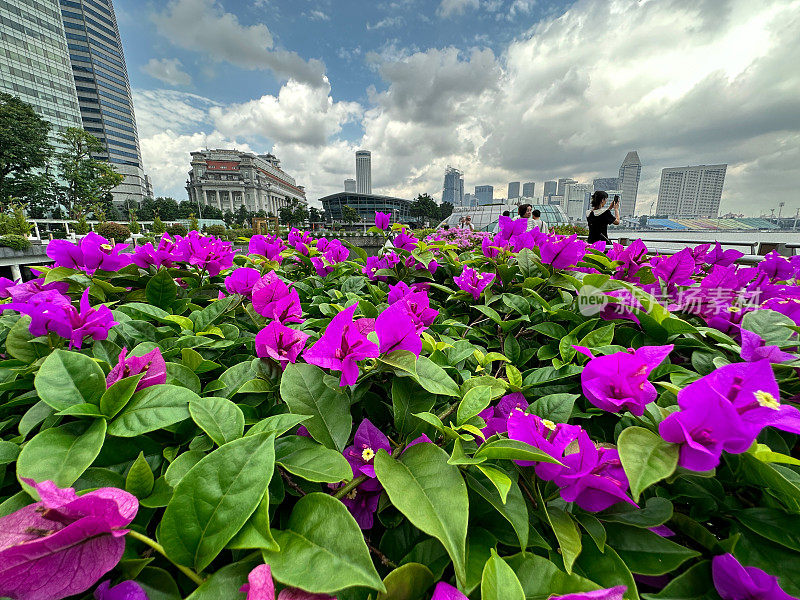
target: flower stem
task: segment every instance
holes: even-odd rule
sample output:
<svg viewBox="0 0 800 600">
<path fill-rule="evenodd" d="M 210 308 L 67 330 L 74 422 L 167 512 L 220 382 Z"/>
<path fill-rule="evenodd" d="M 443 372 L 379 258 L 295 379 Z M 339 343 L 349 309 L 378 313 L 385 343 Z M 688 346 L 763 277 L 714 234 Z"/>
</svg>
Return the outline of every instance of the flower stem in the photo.
<svg viewBox="0 0 800 600">
<path fill-rule="evenodd" d="M 133 530 L 129 530 L 127 535 L 151 547 L 166 558 L 185 575 L 191 580 L 199 586 L 205 582 L 202 577 L 190 569 L 174 562 L 166 553 L 162 545 L 145 535 L 139 533 Z"/>
</svg>

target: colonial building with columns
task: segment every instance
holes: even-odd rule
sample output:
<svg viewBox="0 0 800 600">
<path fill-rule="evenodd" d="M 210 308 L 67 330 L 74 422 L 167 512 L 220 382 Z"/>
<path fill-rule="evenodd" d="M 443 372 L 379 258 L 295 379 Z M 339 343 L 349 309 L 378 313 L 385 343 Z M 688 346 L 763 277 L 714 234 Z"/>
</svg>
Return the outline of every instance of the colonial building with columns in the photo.
<svg viewBox="0 0 800 600">
<path fill-rule="evenodd" d="M 270 154 L 257 155 L 236 150 L 215 149 L 191 152 L 191 169 L 189 173 L 186 187 L 190 202 L 199 206 L 200 214 L 203 206 L 214 206 L 224 211 L 229 210 L 235 213 L 243 204 L 251 213 L 263 210 L 269 215 L 277 216 L 279 209 L 296 203 L 307 204 L 304 186 L 297 186 L 296 180 L 281 169 L 279 159 Z"/>
</svg>

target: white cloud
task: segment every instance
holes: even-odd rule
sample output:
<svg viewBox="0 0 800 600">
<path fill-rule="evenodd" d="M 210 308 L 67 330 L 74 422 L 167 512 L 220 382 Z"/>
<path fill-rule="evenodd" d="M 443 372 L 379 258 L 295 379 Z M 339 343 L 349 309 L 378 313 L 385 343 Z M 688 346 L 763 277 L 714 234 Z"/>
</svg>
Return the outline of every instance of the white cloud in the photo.
<svg viewBox="0 0 800 600">
<path fill-rule="evenodd" d="M 190 133 L 196 131 L 200 126 L 209 124 L 208 109 L 218 104 L 214 101 L 196 94 L 172 90 L 159 89 L 155 90 L 133 89 L 133 96 L 137 125 L 140 137 L 147 137 L 168 129 L 180 133 Z"/>
<path fill-rule="evenodd" d="M 291 78 L 313 85 L 324 85 L 323 80 L 325 69 L 323 62 L 315 59 L 305 60 L 294 52 L 274 47 L 273 37 L 267 26 L 261 23 L 243 25 L 235 14 L 227 12 L 214 0 L 171 0 L 163 12 L 153 14 L 152 19 L 159 33 L 178 47 L 204 53 L 216 61 L 225 61 L 246 69 L 270 69 L 278 75 L 287 79 Z"/>
<path fill-rule="evenodd" d="M 405 19 L 401 16 L 387 16 L 373 24 L 368 22 L 367 22 L 366 26 L 367 30 L 373 30 L 385 28 L 397 28 L 403 26 L 405 23 Z"/>
<path fill-rule="evenodd" d="M 330 21 L 330 16 L 324 12 L 320 10 L 312 10 L 305 14 L 309 20 L 316 21 Z"/>
<path fill-rule="evenodd" d="M 160 59 L 152 58 L 140 69 L 145 73 L 167 84 L 178 86 L 187 86 L 192 84 L 192 77 L 182 69 L 183 65 L 178 58 L 168 59 L 164 58 Z"/>
<path fill-rule="evenodd" d="M 436 12 L 438 17 L 447 18 L 456 15 L 462 14 L 469 9 L 477 9 L 479 6 L 479 0 L 441 0 Z"/>
</svg>

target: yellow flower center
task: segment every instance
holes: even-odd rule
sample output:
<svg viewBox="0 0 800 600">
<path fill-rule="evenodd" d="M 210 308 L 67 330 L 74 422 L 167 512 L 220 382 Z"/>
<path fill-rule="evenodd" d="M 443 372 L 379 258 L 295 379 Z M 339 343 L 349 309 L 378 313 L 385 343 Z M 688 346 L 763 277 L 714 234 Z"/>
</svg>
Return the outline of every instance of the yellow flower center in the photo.
<svg viewBox="0 0 800 600">
<path fill-rule="evenodd" d="M 760 406 L 769 408 L 775 410 L 780 410 L 780 401 L 771 394 L 767 392 L 759 390 L 760 391 L 755 392 L 755 397 L 757 401 Z"/>
<path fill-rule="evenodd" d="M 362 458 L 363 460 L 368 462 L 369 461 L 375 456 L 375 452 L 370 448 L 365 448 L 362 452 Z"/>
<path fill-rule="evenodd" d="M 347 499 L 354 500 L 357 496 L 357 488 L 353 488 L 346 496 Z"/>
<path fill-rule="evenodd" d="M 553 421 L 546 419 L 542 419 L 542 424 L 547 428 L 553 431 L 556 429 L 556 425 Z"/>
</svg>

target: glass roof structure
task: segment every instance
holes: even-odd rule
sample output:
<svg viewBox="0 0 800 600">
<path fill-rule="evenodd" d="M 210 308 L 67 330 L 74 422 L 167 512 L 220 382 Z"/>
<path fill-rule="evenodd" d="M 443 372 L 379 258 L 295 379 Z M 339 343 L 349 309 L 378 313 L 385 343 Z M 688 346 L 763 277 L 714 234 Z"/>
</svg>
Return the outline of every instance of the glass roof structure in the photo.
<svg viewBox="0 0 800 600">
<path fill-rule="evenodd" d="M 453 212 L 450 216 L 439 224 L 439 228 L 446 224 L 451 228 L 457 227 L 461 218 L 469 215 L 476 231 L 485 231 L 492 232 L 497 229 L 499 218 L 504 211 L 509 211 L 511 218 L 518 218 L 518 204 L 499 203 L 472 207 L 454 207 Z M 559 205 L 545 205 L 533 204 L 532 208 L 541 211 L 541 218 L 550 226 L 568 224 L 570 220 Z"/>
</svg>

